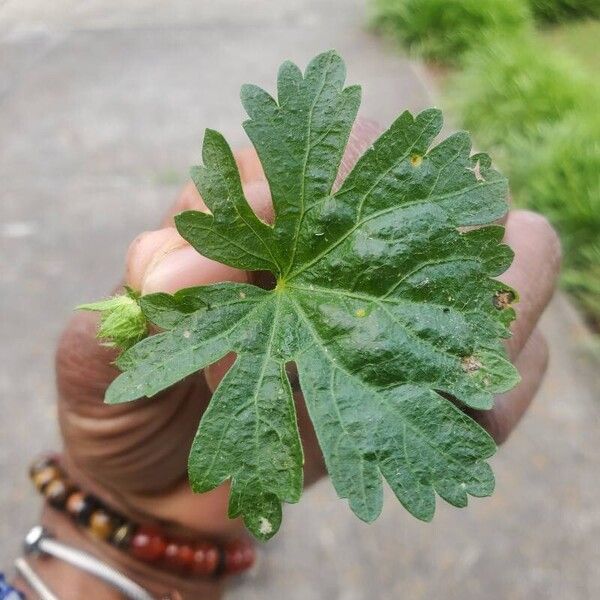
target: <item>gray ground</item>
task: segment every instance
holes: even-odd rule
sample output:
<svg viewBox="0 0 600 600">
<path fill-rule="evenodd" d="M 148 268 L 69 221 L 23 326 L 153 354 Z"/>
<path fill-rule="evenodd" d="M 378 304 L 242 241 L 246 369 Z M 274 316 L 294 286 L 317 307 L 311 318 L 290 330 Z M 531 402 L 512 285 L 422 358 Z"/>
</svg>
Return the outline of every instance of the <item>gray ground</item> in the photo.
<svg viewBox="0 0 600 600">
<path fill-rule="evenodd" d="M 138 231 L 152 227 L 186 177 L 187 167 L 198 159 L 203 127 L 219 128 L 234 144 L 243 144 L 238 87 L 247 80 L 272 88 L 276 66 L 287 57 L 303 63 L 319 50 L 336 46 L 348 62 L 350 79 L 364 84 L 364 113 L 386 123 L 402 108 L 418 109 L 428 104 L 426 90 L 416 68 L 363 31 L 364 12 L 360 0 L 222 0 L 216 1 L 86 0 L 0 0 L 0 237 L 1 284 L 0 409 L 0 565 L 8 566 L 26 527 L 35 520 L 39 505 L 25 477 L 26 464 L 37 451 L 57 446 L 53 400 L 52 347 L 62 324 L 74 304 L 101 296 L 117 279 L 128 242 Z M 302 504 L 288 508 L 282 533 L 264 549 L 259 567 L 231 590 L 230 599 L 431 599 L 587 600 L 600 597 L 600 493 L 599 384 L 594 365 L 585 358 L 586 331 L 567 301 L 557 298 L 542 323 L 553 351 L 548 378 L 536 403 L 517 432 L 493 462 L 497 477 L 497 493 L 490 499 L 475 501 L 463 512 L 441 504 L 433 525 L 415 522 L 389 497 L 382 517 L 370 527 L 358 522 L 325 482 L 305 494 Z"/>
</svg>

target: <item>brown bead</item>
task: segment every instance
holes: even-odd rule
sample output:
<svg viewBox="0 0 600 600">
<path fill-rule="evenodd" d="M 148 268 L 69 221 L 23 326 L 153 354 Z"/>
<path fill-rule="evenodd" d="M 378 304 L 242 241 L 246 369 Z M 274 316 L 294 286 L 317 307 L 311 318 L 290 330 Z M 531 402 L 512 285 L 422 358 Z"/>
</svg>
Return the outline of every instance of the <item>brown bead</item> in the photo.
<svg viewBox="0 0 600 600">
<path fill-rule="evenodd" d="M 80 491 L 76 491 L 68 496 L 66 503 L 66 509 L 78 522 L 84 525 L 88 524 L 90 516 L 95 507 L 92 498 Z"/>
<path fill-rule="evenodd" d="M 169 542 L 166 547 L 164 554 L 164 559 L 165 565 L 177 570 L 185 571 L 191 569 L 194 558 L 194 549 L 191 545 L 184 543 Z"/>
<path fill-rule="evenodd" d="M 68 484 L 61 478 L 57 478 L 48 483 L 44 490 L 44 495 L 48 501 L 49 504 L 54 507 L 60 509 L 64 508 L 69 491 Z"/>
<path fill-rule="evenodd" d="M 74 516 L 79 510 L 82 503 L 83 503 L 84 495 L 81 491 L 78 490 L 71 493 L 67 499 L 66 508 L 69 513 Z"/>
<path fill-rule="evenodd" d="M 226 545 L 225 550 L 225 571 L 230 574 L 238 573 L 248 569 L 254 564 L 255 556 L 255 551 L 252 545 L 249 541 L 241 540 L 234 540 Z"/>
<path fill-rule="evenodd" d="M 46 486 L 53 480 L 60 477 L 60 473 L 57 467 L 53 466 L 48 466 L 43 468 L 33 475 L 32 479 L 34 484 L 38 490 L 43 492 Z"/>
<path fill-rule="evenodd" d="M 130 551 L 132 555 L 141 560 L 149 562 L 153 562 L 158 560 L 163 557 L 166 547 L 166 543 L 163 537 L 157 532 L 151 528 L 141 527 L 133 537 L 131 542 Z"/>
<path fill-rule="evenodd" d="M 56 461 L 50 457 L 44 456 L 35 460 L 31 465 L 29 470 L 29 474 L 32 479 L 38 472 L 45 468 L 49 466 L 56 466 Z"/>
<path fill-rule="evenodd" d="M 91 533 L 96 537 L 102 540 L 107 540 L 111 535 L 113 531 L 114 525 L 112 518 L 104 509 L 96 509 L 91 515 L 89 521 L 89 528 Z"/>
<path fill-rule="evenodd" d="M 202 576 L 212 575 L 217 569 L 219 562 L 219 550 L 215 544 L 208 542 L 202 542 L 195 544 L 192 565 L 192 570 L 194 574 Z"/>
<path fill-rule="evenodd" d="M 118 526 L 113 533 L 110 540 L 112 544 L 119 548 L 124 549 L 129 547 L 135 532 L 136 526 L 131 523 L 127 522 Z"/>
</svg>

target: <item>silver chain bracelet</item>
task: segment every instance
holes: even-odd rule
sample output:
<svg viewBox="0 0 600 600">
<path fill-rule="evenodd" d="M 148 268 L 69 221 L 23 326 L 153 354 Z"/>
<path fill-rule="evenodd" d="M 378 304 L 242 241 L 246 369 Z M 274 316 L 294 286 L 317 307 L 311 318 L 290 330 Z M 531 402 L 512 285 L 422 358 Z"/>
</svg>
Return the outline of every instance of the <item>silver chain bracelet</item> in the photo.
<svg viewBox="0 0 600 600">
<path fill-rule="evenodd" d="M 55 540 L 51 534 L 41 526 L 34 526 L 25 537 L 24 548 L 26 554 L 37 554 L 51 556 L 93 575 L 122 593 L 125 597 L 131 600 L 156 600 L 147 591 L 135 582 L 118 571 L 90 554 L 61 542 Z M 59 600 L 56 595 L 51 592 L 31 568 L 26 561 L 22 560 L 16 563 L 17 570 L 43 600 Z"/>
</svg>

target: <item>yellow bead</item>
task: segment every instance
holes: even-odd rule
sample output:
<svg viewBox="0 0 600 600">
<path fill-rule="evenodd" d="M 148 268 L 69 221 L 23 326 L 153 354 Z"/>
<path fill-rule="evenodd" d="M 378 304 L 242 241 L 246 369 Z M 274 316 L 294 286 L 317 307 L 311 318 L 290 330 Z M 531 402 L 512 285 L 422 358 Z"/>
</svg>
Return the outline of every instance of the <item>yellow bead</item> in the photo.
<svg viewBox="0 0 600 600">
<path fill-rule="evenodd" d="M 60 476 L 59 470 L 54 466 L 45 467 L 33 475 L 32 479 L 34 484 L 38 490 L 43 491 L 46 486 L 52 481 Z"/>
<path fill-rule="evenodd" d="M 113 528 L 113 523 L 109 514 L 102 509 L 98 509 L 91 514 L 89 525 L 90 532 L 96 537 L 103 540 L 107 540 L 111 535 Z"/>
</svg>

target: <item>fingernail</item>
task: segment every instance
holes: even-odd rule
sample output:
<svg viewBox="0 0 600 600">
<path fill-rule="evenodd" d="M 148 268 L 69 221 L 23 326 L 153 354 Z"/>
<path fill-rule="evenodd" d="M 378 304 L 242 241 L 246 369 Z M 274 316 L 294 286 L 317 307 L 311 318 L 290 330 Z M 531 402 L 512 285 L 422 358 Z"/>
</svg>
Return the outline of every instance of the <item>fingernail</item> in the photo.
<svg viewBox="0 0 600 600">
<path fill-rule="evenodd" d="M 219 281 L 235 281 L 242 282 L 247 280 L 244 272 L 226 266 L 202 256 L 192 246 L 185 246 L 170 252 L 150 266 L 143 282 L 142 290 L 143 294 L 159 292 L 173 293 L 183 288 L 212 283 Z"/>
</svg>

